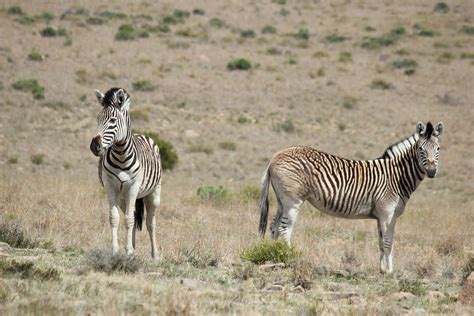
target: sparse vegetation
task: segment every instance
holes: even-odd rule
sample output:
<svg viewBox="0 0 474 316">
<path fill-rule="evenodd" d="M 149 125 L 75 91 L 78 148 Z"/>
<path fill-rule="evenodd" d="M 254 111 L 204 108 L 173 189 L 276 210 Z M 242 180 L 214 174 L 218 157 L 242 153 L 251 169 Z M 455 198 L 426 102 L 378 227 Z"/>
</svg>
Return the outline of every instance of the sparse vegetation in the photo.
<svg viewBox="0 0 474 316">
<path fill-rule="evenodd" d="M 306 29 L 300 29 L 299 31 L 293 34 L 293 37 L 300 40 L 305 40 L 305 41 L 309 40 L 310 36 L 310 34 L 308 30 Z"/>
<path fill-rule="evenodd" d="M 454 55 L 448 52 L 443 52 L 437 59 L 437 61 L 442 64 L 447 64 L 449 63 L 455 58 Z"/>
<path fill-rule="evenodd" d="M 94 271 L 103 272 L 109 274 L 118 272 L 123 273 L 130 274 L 138 272 L 143 265 L 142 260 L 137 256 L 128 256 L 124 253 L 120 252 L 114 255 L 109 251 L 99 249 L 95 249 L 90 251 L 87 257 L 87 263 Z"/>
<path fill-rule="evenodd" d="M 39 52 L 35 51 L 34 51 L 29 54 L 28 55 L 28 59 L 34 61 L 42 61 L 43 59 L 43 57 Z"/>
<path fill-rule="evenodd" d="M 24 14 L 22 9 L 20 8 L 22 7 L 16 6 L 12 6 L 8 8 L 7 13 L 11 15 L 22 15 Z"/>
<path fill-rule="evenodd" d="M 340 52 L 339 56 L 338 61 L 344 63 L 348 63 L 353 61 L 352 58 L 352 54 L 349 52 L 347 52 L 343 51 L 345 52 Z"/>
<path fill-rule="evenodd" d="M 219 148 L 224 150 L 231 151 L 235 151 L 237 147 L 235 143 L 231 141 L 223 141 L 218 144 Z"/>
<path fill-rule="evenodd" d="M 0 223 L 0 242 L 4 242 L 15 248 L 35 248 L 39 246 L 39 241 L 33 238 L 26 233 L 25 230 L 20 228 L 17 224 L 12 223 L 8 223 L 2 222 L 4 223 Z"/>
<path fill-rule="evenodd" d="M 0 262 L 0 270 L 3 276 L 13 275 L 11 276 L 19 275 L 23 279 L 35 279 L 43 281 L 54 280 L 60 280 L 60 272 L 54 268 L 41 269 L 36 267 L 34 262 L 30 261 L 24 261 L 20 262 L 15 260 L 8 261 L 2 260 Z"/>
<path fill-rule="evenodd" d="M 370 87 L 373 89 L 387 90 L 392 88 L 392 85 L 386 81 L 382 79 L 374 79 L 371 84 Z"/>
<path fill-rule="evenodd" d="M 438 2 L 434 7 L 433 11 L 435 12 L 444 13 L 448 13 L 449 11 L 449 6 L 444 2 Z"/>
<path fill-rule="evenodd" d="M 295 262 L 300 258 L 301 254 L 299 251 L 292 247 L 281 241 L 268 240 L 264 240 L 244 250 L 241 254 L 241 258 L 249 261 L 255 264 L 263 264 L 268 262 L 289 264 L 291 262 Z"/>
<path fill-rule="evenodd" d="M 221 28 L 225 26 L 226 25 L 224 21 L 218 18 L 215 17 L 209 20 L 209 25 L 216 28 Z"/>
<path fill-rule="evenodd" d="M 205 11 L 202 9 L 197 8 L 193 10 L 193 14 L 196 15 L 205 15 Z"/>
<path fill-rule="evenodd" d="M 461 32 L 469 35 L 474 35 L 474 26 L 469 26 L 465 25 L 461 28 Z"/>
<path fill-rule="evenodd" d="M 256 37 L 256 36 L 255 32 L 251 29 L 247 29 L 249 30 L 241 30 L 240 33 L 241 37 L 244 38 L 252 38 Z"/>
<path fill-rule="evenodd" d="M 238 58 L 231 61 L 227 64 L 227 69 L 232 71 L 233 70 L 248 70 L 252 68 L 252 66 L 250 62 L 246 59 L 242 58 Z"/>
<path fill-rule="evenodd" d="M 117 33 L 115 34 L 115 38 L 116 40 L 121 41 L 133 40 L 137 37 L 137 33 L 134 27 L 130 24 L 121 24 L 119 28 Z"/>
<path fill-rule="evenodd" d="M 422 296 L 426 294 L 426 289 L 421 282 L 417 280 L 403 279 L 399 281 L 399 285 L 400 291 L 407 292 L 411 293 L 417 296 Z"/>
<path fill-rule="evenodd" d="M 262 34 L 276 34 L 277 32 L 277 30 L 275 26 L 269 25 L 267 25 L 263 27 L 261 31 Z"/>
<path fill-rule="evenodd" d="M 294 133 L 296 130 L 296 128 L 292 120 L 290 119 L 286 119 L 285 121 L 276 124 L 275 129 L 277 132 L 281 132 L 282 131 L 288 133 Z"/>
<path fill-rule="evenodd" d="M 148 92 L 153 91 L 155 90 L 155 86 L 148 80 L 136 80 L 138 81 L 134 81 L 132 84 L 133 89 L 137 91 L 141 91 Z"/>
<path fill-rule="evenodd" d="M 7 158 L 7 162 L 10 164 L 16 164 L 18 161 L 18 155 L 12 155 L 14 156 L 10 156 Z"/>
<path fill-rule="evenodd" d="M 345 41 L 347 38 L 336 33 L 332 34 L 331 34 L 325 37 L 325 41 L 329 43 L 339 43 Z"/>
<path fill-rule="evenodd" d="M 204 153 L 209 155 L 213 153 L 213 149 L 211 147 L 201 144 L 192 144 L 189 148 L 188 152 L 189 151 L 191 153 Z"/>
<path fill-rule="evenodd" d="M 392 35 L 382 35 L 384 36 L 376 37 L 368 37 L 364 39 L 363 40 L 361 44 L 362 49 L 363 48 L 370 49 L 377 49 L 395 44 L 396 40 L 396 38 Z"/>
<path fill-rule="evenodd" d="M 197 189 L 197 196 L 202 200 L 220 203 L 224 202 L 230 199 L 231 195 L 229 191 L 222 186 L 202 186 Z"/>
<path fill-rule="evenodd" d="M 474 256 L 471 256 L 465 264 L 462 269 L 461 281 L 460 284 L 463 285 L 471 273 L 474 272 Z"/>
<path fill-rule="evenodd" d="M 282 51 L 274 47 L 271 47 L 267 49 L 266 52 L 269 55 L 281 55 L 282 53 Z"/>
<path fill-rule="evenodd" d="M 36 165 L 40 165 L 44 164 L 45 160 L 45 155 L 41 153 L 39 153 L 31 156 L 31 162 Z"/>
<path fill-rule="evenodd" d="M 44 87 L 41 86 L 36 79 L 30 79 L 28 80 L 19 80 L 12 84 L 12 88 L 16 90 L 23 91 L 30 91 L 32 94 L 34 99 L 38 100 L 43 99 L 44 99 Z"/>
<path fill-rule="evenodd" d="M 418 64 L 415 59 L 402 59 L 398 60 L 395 60 L 392 64 L 393 67 L 397 69 L 410 68 L 415 68 L 419 65 Z"/>
</svg>

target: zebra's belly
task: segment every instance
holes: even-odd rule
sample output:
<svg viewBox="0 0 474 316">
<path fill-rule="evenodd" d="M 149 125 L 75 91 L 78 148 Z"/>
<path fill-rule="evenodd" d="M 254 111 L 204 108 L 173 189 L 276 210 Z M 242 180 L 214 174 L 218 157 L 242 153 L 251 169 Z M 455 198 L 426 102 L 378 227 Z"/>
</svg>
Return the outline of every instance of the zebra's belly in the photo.
<svg viewBox="0 0 474 316">
<path fill-rule="evenodd" d="M 373 208 L 372 203 L 364 203 L 360 204 L 357 208 L 346 208 L 342 207 L 338 208 L 331 208 L 325 205 L 322 201 L 315 198 L 308 198 L 308 201 L 316 208 L 322 212 L 329 215 L 343 218 L 356 219 L 373 218 L 372 212 Z"/>
</svg>

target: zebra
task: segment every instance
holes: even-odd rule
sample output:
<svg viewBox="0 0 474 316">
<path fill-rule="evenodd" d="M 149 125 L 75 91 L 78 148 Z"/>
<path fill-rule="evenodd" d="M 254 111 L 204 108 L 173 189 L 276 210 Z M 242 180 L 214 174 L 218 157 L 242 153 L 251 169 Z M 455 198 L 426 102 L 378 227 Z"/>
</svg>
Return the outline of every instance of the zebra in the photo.
<svg viewBox="0 0 474 316">
<path fill-rule="evenodd" d="M 94 155 L 100 157 L 98 169 L 100 182 L 105 189 L 110 208 L 109 215 L 109 220 L 112 232 L 112 254 L 118 253 L 118 244 L 117 233 L 120 220 L 119 209 L 121 209 L 125 216 L 127 233 L 127 242 L 126 251 L 128 255 L 132 255 L 135 247 L 135 237 L 136 229 L 141 230 L 145 206 L 146 206 L 146 225 L 151 243 L 151 257 L 158 260 L 158 254 L 156 245 L 155 228 L 156 224 L 155 211 L 160 204 L 161 181 L 162 171 L 159 149 L 152 139 L 143 135 L 132 134 L 129 110 L 131 100 L 129 95 L 123 88 L 111 88 L 104 95 L 99 90 L 95 90 L 95 95 L 102 108 L 97 117 L 97 132 L 90 143 L 90 149 Z"/>
<path fill-rule="evenodd" d="M 343 218 L 360 219 L 376 219 L 378 227 L 380 258 L 380 272 L 385 273 L 393 273 L 392 255 L 394 230 L 396 219 L 402 214 L 411 195 L 425 177 L 434 178 L 438 172 L 439 150 L 439 138 L 444 129 L 442 121 L 433 126 L 430 121 L 426 124 L 418 122 L 415 133 L 388 147 L 380 158 L 369 160 L 352 160 L 339 157 L 308 147 L 299 146 L 286 148 L 276 153 L 267 166 L 262 179 L 259 232 L 263 238 L 267 229 L 269 203 L 268 198 L 270 182 L 275 193 L 277 201 L 277 212 L 270 226 L 272 239 L 276 239 L 281 235 L 283 241 L 289 244 L 299 209 L 306 200 L 312 205 L 324 213 Z"/>
</svg>

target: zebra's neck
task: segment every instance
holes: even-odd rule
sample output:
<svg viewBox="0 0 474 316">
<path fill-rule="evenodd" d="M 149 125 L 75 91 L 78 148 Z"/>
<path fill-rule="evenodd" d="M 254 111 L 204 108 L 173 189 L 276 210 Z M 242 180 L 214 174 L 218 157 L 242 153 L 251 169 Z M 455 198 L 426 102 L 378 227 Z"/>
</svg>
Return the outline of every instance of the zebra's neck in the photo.
<svg viewBox="0 0 474 316">
<path fill-rule="evenodd" d="M 416 143 L 419 138 L 419 134 L 416 133 L 388 147 L 385 151 L 381 158 L 386 159 L 391 159 L 399 157 L 405 155 L 406 153 L 411 151 L 414 147 Z"/>
</svg>

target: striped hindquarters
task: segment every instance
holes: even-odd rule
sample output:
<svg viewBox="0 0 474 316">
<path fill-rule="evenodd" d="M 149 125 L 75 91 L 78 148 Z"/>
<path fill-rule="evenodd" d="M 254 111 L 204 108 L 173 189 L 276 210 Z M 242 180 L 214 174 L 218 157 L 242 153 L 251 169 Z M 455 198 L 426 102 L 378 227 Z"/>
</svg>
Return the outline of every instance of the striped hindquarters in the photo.
<svg viewBox="0 0 474 316">
<path fill-rule="evenodd" d="M 162 172 L 161 167 L 161 163 L 159 151 L 158 147 L 150 137 L 142 135 L 133 135 L 136 151 L 140 164 L 141 170 L 143 174 L 143 179 L 140 188 L 140 192 L 149 192 L 158 185 L 161 179 Z"/>
</svg>

